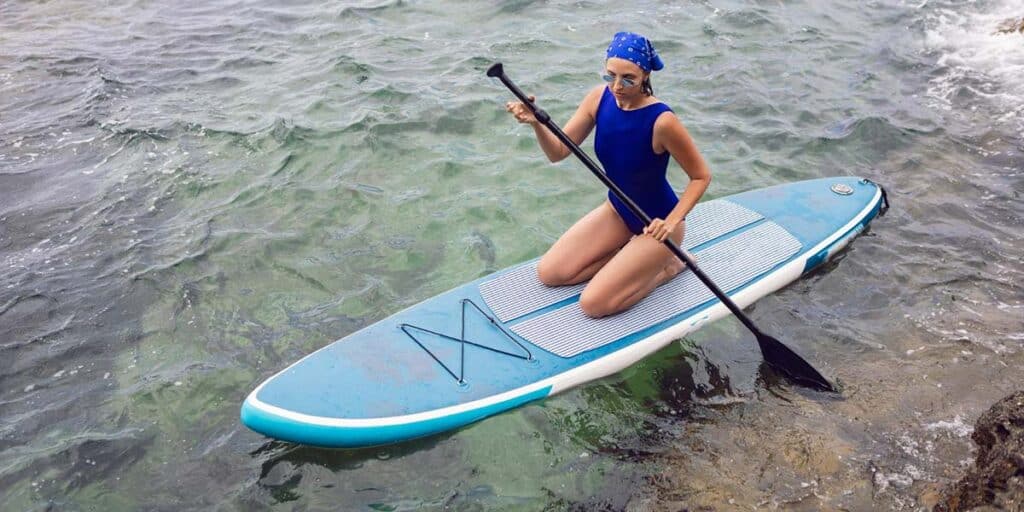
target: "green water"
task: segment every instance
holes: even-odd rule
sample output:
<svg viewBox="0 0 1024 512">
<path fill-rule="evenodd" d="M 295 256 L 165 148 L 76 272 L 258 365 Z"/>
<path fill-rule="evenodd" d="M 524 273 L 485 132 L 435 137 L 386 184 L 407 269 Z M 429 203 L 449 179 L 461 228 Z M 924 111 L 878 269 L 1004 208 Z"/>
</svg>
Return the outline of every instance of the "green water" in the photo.
<svg viewBox="0 0 1024 512">
<path fill-rule="evenodd" d="M 1022 245 L 1020 88 L 1010 77 L 1024 59 L 988 25 L 1021 12 L 1011 3 L 729 3 L 493 2 L 370 2 L 357 5 L 208 2 L 200 5 L 11 2 L 0 6 L 0 409 L 0 510 L 438 510 L 919 509 L 930 488 L 956 477 L 971 453 L 967 427 L 991 402 L 1022 385 Z M 845 385 L 842 398 L 827 398 L 761 381 L 754 343 L 736 322 L 723 320 L 616 376 L 447 434 L 389 447 L 353 451 L 323 450 L 271 441 L 240 426 L 237 410 L 248 391 L 293 361 L 359 328 L 459 284 L 541 254 L 571 223 L 602 200 L 604 189 L 576 161 L 547 165 L 529 132 L 503 112 L 509 93 L 482 74 L 496 60 L 560 122 L 597 81 L 606 38 L 623 27 L 651 36 L 668 67 L 654 76 L 655 91 L 679 114 L 713 169 L 707 199 L 763 186 L 836 174 L 866 176 L 889 187 L 894 207 L 835 264 L 756 304 L 750 314 L 764 330 L 787 342 Z M 672 184 L 685 186 L 683 174 L 672 169 Z"/>
</svg>

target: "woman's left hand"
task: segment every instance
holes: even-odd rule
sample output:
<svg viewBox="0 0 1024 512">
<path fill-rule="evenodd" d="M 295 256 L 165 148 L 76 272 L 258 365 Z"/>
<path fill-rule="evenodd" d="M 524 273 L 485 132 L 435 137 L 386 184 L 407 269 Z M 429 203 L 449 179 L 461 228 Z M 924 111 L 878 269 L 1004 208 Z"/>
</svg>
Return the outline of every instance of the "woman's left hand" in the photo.
<svg viewBox="0 0 1024 512">
<path fill-rule="evenodd" d="M 676 230 L 681 221 L 665 220 L 656 217 L 649 225 L 644 228 L 644 235 L 650 235 L 660 242 L 664 241 Z"/>
</svg>

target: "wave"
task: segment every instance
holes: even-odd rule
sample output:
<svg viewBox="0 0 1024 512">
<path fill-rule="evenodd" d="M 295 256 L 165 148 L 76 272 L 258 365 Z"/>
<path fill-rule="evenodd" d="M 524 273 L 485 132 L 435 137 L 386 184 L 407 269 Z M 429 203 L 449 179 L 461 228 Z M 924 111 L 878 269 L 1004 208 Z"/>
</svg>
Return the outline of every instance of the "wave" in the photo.
<svg viewBox="0 0 1024 512">
<path fill-rule="evenodd" d="M 770 18 L 767 9 L 740 9 L 742 10 L 728 11 L 719 15 L 719 19 L 726 24 L 737 29 L 747 29 L 776 26 L 778 24 Z"/>
<path fill-rule="evenodd" d="M 943 110 L 972 111 L 980 107 L 994 112 L 994 122 L 1011 125 L 1020 136 L 1024 136 L 1024 83 L 1019 79 L 1024 72 L 1024 34 L 1000 30 L 1008 20 L 1022 16 L 1020 5 L 1015 2 L 997 1 L 966 6 L 962 4 L 940 4 L 927 11 L 924 16 L 923 50 L 932 57 L 937 68 L 929 82 L 927 97 L 931 99 L 933 106 Z"/>
<path fill-rule="evenodd" d="M 337 15 L 338 19 L 349 20 L 360 18 L 364 19 L 373 17 L 383 12 L 397 8 L 405 7 L 406 3 L 401 0 L 387 0 L 374 5 L 366 6 L 350 6 L 342 8 Z"/>
</svg>

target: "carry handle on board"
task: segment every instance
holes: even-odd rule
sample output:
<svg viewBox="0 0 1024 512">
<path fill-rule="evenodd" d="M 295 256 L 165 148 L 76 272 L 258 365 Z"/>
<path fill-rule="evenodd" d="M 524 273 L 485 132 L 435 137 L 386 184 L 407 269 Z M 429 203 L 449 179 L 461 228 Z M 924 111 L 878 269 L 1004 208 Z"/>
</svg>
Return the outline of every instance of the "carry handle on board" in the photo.
<svg viewBox="0 0 1024 512">
<path fill-rule="evenodd" d="M 696 263 L 669 238 L 665 238 L 664 244 L 681 260 L 687 264 L 689 268 L 717 297 L 755 336 L 765 361 L 771 366 L 793 382 L 820 390 L 835 392 L 836 388 L 810 364 L 780 341 L 761 332 L 733 301 L 698 267 Z M 599 179 L 639 218 L 648 226 L 653 220 L 613 182 L 596 163 L 551 120 L 549 115 L 532 101 L 507 77 L 500 62 L 492 65 L 486 72 L 487 76 L 498 79 L 523 103 L 531 110 L 538 121 L 543 124 Z"/>
</svg>

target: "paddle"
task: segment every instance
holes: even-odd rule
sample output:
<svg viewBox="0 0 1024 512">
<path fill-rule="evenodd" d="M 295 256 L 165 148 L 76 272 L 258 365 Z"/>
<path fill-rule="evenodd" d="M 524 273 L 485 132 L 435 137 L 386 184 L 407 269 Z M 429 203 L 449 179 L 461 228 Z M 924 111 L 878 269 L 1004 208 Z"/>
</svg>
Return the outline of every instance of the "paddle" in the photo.
<svg viewBox="0 0 1024 512">
<path fill-rule="evenodd" d="M 780 341 L 761 332 L 733 301 L 698 267 L 696 263 L 668 237 L 663 243 L 681 260 L 687 264 L 689 268 L 755 336 L 765 361 L 772 367 L 794 382 L 819 390 L 836 392 L 835 387 L 812 366 Z M 591 172 L 599 179 L 638 217 L 647 225 L 653 220 L 616 185 L 590 157 L 585 153 L 552 121 L 547 113 L 535 105 L 505 74 L 501 63 L 495 63 L 486 72 L 488 77 L 497 78 L 522 102 L 534 113 L 536 119 L 543 124 L 588 167 Z"/>
</svg>

